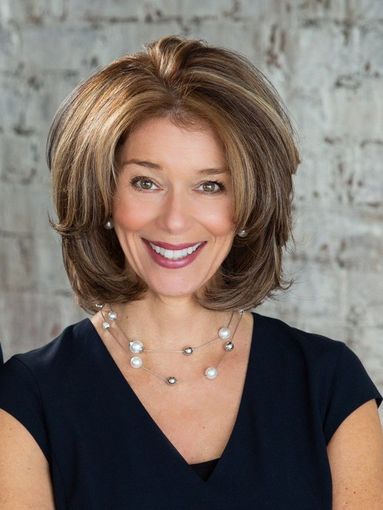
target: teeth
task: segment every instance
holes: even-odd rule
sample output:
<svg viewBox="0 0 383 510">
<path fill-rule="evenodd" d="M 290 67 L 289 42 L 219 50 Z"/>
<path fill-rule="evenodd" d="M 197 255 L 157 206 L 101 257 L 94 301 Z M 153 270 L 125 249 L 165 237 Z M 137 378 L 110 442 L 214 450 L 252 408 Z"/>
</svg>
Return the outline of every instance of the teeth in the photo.
<svg viewBox="0 0 383 510">
<path fill-rule="evenodd" d="M 185 249 L 179 250 L 168 250 L 160 247 L 152 243 L 149 243 L 152 248 L 156 253 L 160 254 L 164 257 L 171 260 L 175 260 L 186 257 L 188 255 L 189 255 L 195 251 L 202 243 L 198 243 L 195 245 Z"/>
</svg>

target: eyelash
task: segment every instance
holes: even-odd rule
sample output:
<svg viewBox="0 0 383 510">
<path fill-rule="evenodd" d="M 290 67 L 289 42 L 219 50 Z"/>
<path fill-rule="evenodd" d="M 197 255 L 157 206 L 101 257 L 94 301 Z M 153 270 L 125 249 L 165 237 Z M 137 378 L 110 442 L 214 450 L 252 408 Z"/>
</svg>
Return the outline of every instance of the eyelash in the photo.
<svg viewBox="0 0 383 510">
<path fill-rule="evenodd" d="M 131 179 L 130 183 L 136 190 L 141 192 L 146 191 L 154 191 L 150 189 L 144 189 L 137 186 L 136 185 L 138 182 L 144 180 L 149 181 L 154 184 L 152 180 L 152 179 L 149 178 L 144 176 L 138 176 Z M 219 190 L 211 192 L 207 192 L 207 194 L 215 194 L 220 193 L 225 191 L 225 185 L 220 181 L 204 181 L 204 182 L 200 184 L 200 186 L 204 184 L 216 184 L 219 188 Z"/>
</svg>

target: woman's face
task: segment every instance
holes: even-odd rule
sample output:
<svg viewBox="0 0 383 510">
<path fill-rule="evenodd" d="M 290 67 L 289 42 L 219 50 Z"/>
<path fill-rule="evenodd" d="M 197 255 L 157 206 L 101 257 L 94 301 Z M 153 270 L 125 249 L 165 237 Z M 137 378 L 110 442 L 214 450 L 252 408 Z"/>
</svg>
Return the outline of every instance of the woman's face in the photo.
<svg viewBox="0 0 383 510">
<path fill-rule="evenodd" d="M 171 297 L 189 296 L 203 287 L 216 272 L 231 249 L 234 235 L 233 213 L 234 209 L 233 194 L 229 174 L 221 145 L 213 130 L 206 126 L 193 130 L 176 127 L 168 118 L 152 118 L 140 125 L 128 136 L 119 153 L 120 172 L 113 204 L 113 220 L 116 234 L 129 265 L 139 277 L 145 281 L 149 289 L 157 295 Z M 189 245 L 189 253 L 185 251 Z"/>
</svg>

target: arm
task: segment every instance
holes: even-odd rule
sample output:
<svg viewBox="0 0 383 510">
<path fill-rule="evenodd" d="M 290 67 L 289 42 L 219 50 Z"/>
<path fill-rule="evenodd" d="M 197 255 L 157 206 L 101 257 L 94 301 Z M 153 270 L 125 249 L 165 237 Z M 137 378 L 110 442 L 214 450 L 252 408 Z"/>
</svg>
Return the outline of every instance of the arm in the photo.
<svg viewBox="0 0 383 510">
<path fill-rule="evenodd" d="M 344 420 L 332 436 L 327 448 L 333 483 L 333 510 L 383 510 L 383 434 L 376 403 L 374 398 L 360 406 Z"/>
<path fill-rule="evenodd" d="M 0 409 L 0 510 L 7 510 L 50 510 L 54 510 L 54 501 L 48 463 L 42 451 L 32 436 L 22 424 L 6 411 Z"/>
</svg>

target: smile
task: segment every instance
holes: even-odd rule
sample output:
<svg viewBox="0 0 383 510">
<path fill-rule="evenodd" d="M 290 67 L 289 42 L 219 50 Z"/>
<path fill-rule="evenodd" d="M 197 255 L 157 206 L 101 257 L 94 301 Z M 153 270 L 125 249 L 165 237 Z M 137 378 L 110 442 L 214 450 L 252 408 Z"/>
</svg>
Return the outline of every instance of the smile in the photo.
<svg viewBox="0 0 383 510">
<path fill-rule="evenodd" d="M 177 250 L 171 250 L 165 249 L 150 242 L 149 243 L 150 247 L 158 254 L 162 255 L 165 258 L 169 260 L 178 260 L 186 257 L 196 251 L 202 243 L 200 242 L 196 244 L 185 249 Z"/>
<path fill-rule="evenodd" d="M 156 244 L 146 239 L 142 239 L 147 248 L 149 254 L 152 260 L 158 265 L 168 269 L 180 269 L 193 263 L 193 262 L 200 254 L 203 249 L 208 243 L 205 241 L 185 246 L 181 249 L 169 249 L 170 245 L 167 243 L 160 243 L 165 245 L 166 247 Z"/>
</svg>

